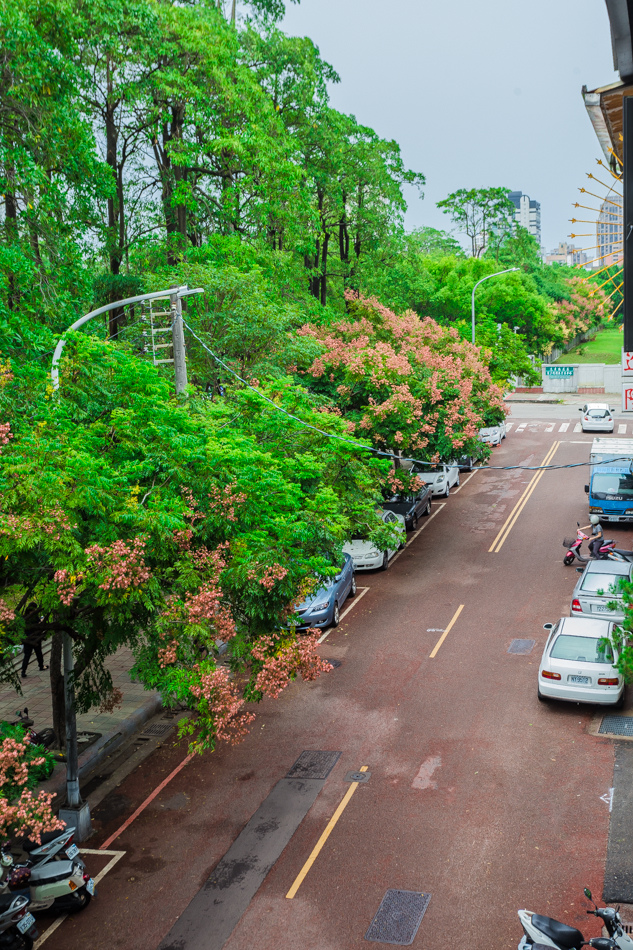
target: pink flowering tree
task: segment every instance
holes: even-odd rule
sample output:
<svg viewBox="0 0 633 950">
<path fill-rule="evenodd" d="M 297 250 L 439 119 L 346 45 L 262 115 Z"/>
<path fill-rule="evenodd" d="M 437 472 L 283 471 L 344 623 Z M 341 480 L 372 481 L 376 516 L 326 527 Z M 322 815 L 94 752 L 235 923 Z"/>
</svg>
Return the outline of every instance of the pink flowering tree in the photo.
<svg viewBox="0 0 633 950">
<path fill-rule="evenodd" d="M 295 605 L 310 585 L 336 573 L 342 544 L 359 518 L 373 514 L 381 477 L 388 463 L 366 459 L 346 443 L 332 443 L 300 426 L 245 389 L 218 403 L 194 397 L 184 406 L 174 401 L 152 366 L 119 349 L 84 337 L 67 348 L 59 396 L 52 397 L 45 383 L 19 373 L 0 393 L 2 415 L 0 485 L 0 678 L 20 688 L 12 664 L 15 650 L 26 636 L 51 638 L 50 670 L 55 730 L 63 741 L 62 633 L 72 637 L 78 710 L 111 709 L 121 700 L 108 671 L 107 659 L 123 645 L 135 654 L 135 673 L 148 688 L 160 690 L 166 703 L 183 703 L 195 712 L 184 727 L 195 749 L 211 748 L 217 740 L 234 741 L 243 736 L 254 713 L 246 703 L 277 694 L 283 683 L 299 677 L 309 681 L 324 670 L 314 637 L 299 637 L 292 628 Z M 268 384 L 268 397 L 317 426 L 346 435 L 348 423 L 287 379 Z"/>
<path fill-rule="evenodd" d="M 27 836 L 39 842 L 42 833 L 65 827 L 63 823 L 53 814 L 51 803 L 54 796 L 41 790 L 36 793 L 31 789 L 38 778 L 38 772 L 45 762 L 45 756 L 34 753 L 33 746 L 20 735 L 0 737 L 0 837 Z"/>
<path fill-rule="evenodd" d="M 367 299 L 347 291 L 348 317 L 327 325 L 306 325 L 298 332 L 320 344 L 321 353 L 303 368 L 304 377 L 317 392 L 329 395 L 355 434 L 368 437 L 375 446 L 404 456 L 432 460 L 446 460 L 478 450 L 478 430 L 486 422 L 504 418 L 503 391 L 492 383 L 489 370 L 480 357 L 479 349 L 460 339 L 456 330 L 441 326 L 430 318 L 421 318 L 411 311 L 397 315 L 373 298 Z"/>
</svg>

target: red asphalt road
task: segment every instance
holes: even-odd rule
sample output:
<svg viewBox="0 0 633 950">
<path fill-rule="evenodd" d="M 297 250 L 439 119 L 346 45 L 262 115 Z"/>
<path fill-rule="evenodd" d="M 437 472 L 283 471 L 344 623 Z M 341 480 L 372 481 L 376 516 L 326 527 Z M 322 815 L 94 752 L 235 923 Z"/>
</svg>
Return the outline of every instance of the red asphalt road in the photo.
<svg viewBox="0 0 633 950">
<path fill-rule="evenodd" d="M 226 950 L 346 950 L 364 945 L 364 935 L 388 887 L 431 892 L 432 898 L 413 945 L 428 950 L 514 950 L 521 935 L 516 909 L 526 907 L 580 927 L 587 938 L 600 932 L 584 913 L 583 884 L 602 892 L 609 814 L 602 797 L 613 783 L 612 741 L 587 734 L 593 708 L 538 703 L 536 677 L 545 635 L 541 624 L 567 614 L 576 572 L 562 565 L 562 539 L 580 519 L 586 521 L 585 468 L 544 474 L 498 555 L 487 550 L 533 475 L 529 472 L 477 472 L 385 573 L 358 574 L 359 585 L 371 588 L 323 645 L 322 654 L 343 664 L 313 684 L 292 684 L 277 702 L 263 702 L 248 740 L 188 764 L 111 846 L 127 854 L 100 884 L 98 896 L 84 913 L 65 921 L 43 946 L 50 950 L 155 950 L 265 797 L 305 748 L 343 751 L 322 792 L 225 945 Z M 96 809 L 93 848 L 104 842 L 187 753 L 182 744 L 166 744 Z M 493 464 L 540 464 L 556 438 L 562 440 L 552 462 L 588 460 L 590 435 L 513 433 L 494 453 Z M 284 897 L 348 788 L 344 774 L 365 764 L 372 773 L 368 784 L 359 786 L 293 901 Z M 506 653 L 513 637 L 537 640 L 528 657 Z M 428 656 L 461 603 L 465 607 L 434 659 Z M 88 867 L 97 871 L 106 861 L 88 856 Z"/>
</svg>

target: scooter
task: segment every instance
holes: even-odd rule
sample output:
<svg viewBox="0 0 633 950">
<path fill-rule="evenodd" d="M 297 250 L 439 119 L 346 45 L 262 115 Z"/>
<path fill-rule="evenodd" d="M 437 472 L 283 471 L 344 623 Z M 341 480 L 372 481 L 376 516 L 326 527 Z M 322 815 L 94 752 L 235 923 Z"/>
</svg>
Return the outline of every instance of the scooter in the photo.
<svg viewBox="0 0 633 950">
<path fill-rule="evenodd" d="M 45 832 L 41 834 L 39 843 L 25 837 L 21 843 L 22 850 L 26 855 L 25 863 L 34 869 L 55 860 L 66 860 L 76 858 L 79 863 L 84 863 L 77 857 L 80 848 L 74 843 L 75 828 L 65 828 L 57 831 Z"/>
<path fill-rule="evenodd" d="M 576 539 L 574 540 L 567 538 L 563 540 L 563 546 L 567 548 L 567 552 L 562 562 L 567 566 L 571 565 L 576 558 L 582 563 L 586 563 L 592 560 L 601 560 L 606 559 L 625 560 L 620 556 L 612 557 L 615 547 L 615 541 L 604 539 L 596 558 L 590 554 L 586 555 L 582 554 L 580 550 L 583 542 L 592 539 L 578 527 Z"/>
<path fill-rule="evenodd" d="M 578 950 L 585 945 L 601 950 L 633 950 L 633 939 L 623 931 L 621 916 L 616 908 L 598 908 L 593 900 L 590 888 L 584 888 L 584 895 L 594 903 L 594 910 L 585 911 L 601 919 L 609 935 L 608 938 L 598 937 L 585 941 L 583 934 L 577 929 L 568 926 L 554 919 L 525 910 L 519 910 L 518 914 L 524 931 L 524 935 L 518 945 L 518 950 L 540 950 L 540 948 L 555 948 L 555 950 Z"/>
<path fill-rule="evenodd" d="M 34 942 L 39 935 L 35 923 L 35 917 L 28 911 L 29 899 L 22 895 L 6 894 L 8 895 L 0 895 L 0 949 L 5 950 L 31 950 Z"/>
<path fill-rule="evenodd" d="M 32 913 L 46 911 L 53 907 L 61 912 L 70 913 L 76 912 L 87 906 L 95 893 L 95 884 L 81 861 L 69 860 L 54 861 L 32 868 L 25 865 L 15 865 L 7 842 L 0 848 L 0 863 L 5 870 L 5 874 L 0 882 L 0 894 L 17 893 L 30 898 Z"/>
</svg>

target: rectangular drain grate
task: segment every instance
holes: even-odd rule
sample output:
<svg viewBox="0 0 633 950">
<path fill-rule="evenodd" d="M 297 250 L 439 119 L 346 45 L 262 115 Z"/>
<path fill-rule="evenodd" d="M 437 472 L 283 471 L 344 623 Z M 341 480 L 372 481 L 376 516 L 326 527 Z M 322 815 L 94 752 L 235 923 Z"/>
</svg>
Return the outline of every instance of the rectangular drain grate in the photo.
<svg viewBox="0 0 633 950">
<path fill-rule="evenodd" d="M 365 940 L 405 946 L 412 944 L 430 900 L 431 894 L 395 889 L 388 889 L 373 920 L 365 935 Z"/>
<path fill-rule="evenodd" d="M 307 750 L 302 753 L 288 772 L 285 778 L 325 779 L 329 774 L 341 755 L 341 752 L 329 751 L 321 751 Z"/>
<path fill-rule="evenodd" d="M 148 726 L 143 732 L 144 735 L 149 736 L 154 736 L 159 737 L 165 735 L 173 726 L 169 723 L 155 723 Z"/>
<path fill-rule="evenodd" d="M 633 717 L 627 716 L 609 715 L 605 715 L 598 730 L 599 734 L 608 734 L 624 736 L 633 738 Z"/>
<path fill-rule="evenodd" d="M 536 641 L 532 639 L 513 639 L 507 651 L 507 653 L 525 655 L 531 653 Z"/>
</svg>

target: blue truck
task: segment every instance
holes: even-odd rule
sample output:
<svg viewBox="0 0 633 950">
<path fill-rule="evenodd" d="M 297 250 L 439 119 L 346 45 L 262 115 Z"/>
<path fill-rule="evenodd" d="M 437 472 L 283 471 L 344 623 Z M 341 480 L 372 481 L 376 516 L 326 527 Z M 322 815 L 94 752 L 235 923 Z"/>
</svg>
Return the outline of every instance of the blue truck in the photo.
<svg viewBox="0 0 633 950">
<path fill-rule="evenodd" d="M 592 444 L 590 458 L 590 477 L 589 484 L 585 485 L 585 491 L 588 495 L 590 514 L 598 514 L 602 522 L 633 522 L 633 439 L 595 438 Z"/>
</svg>

